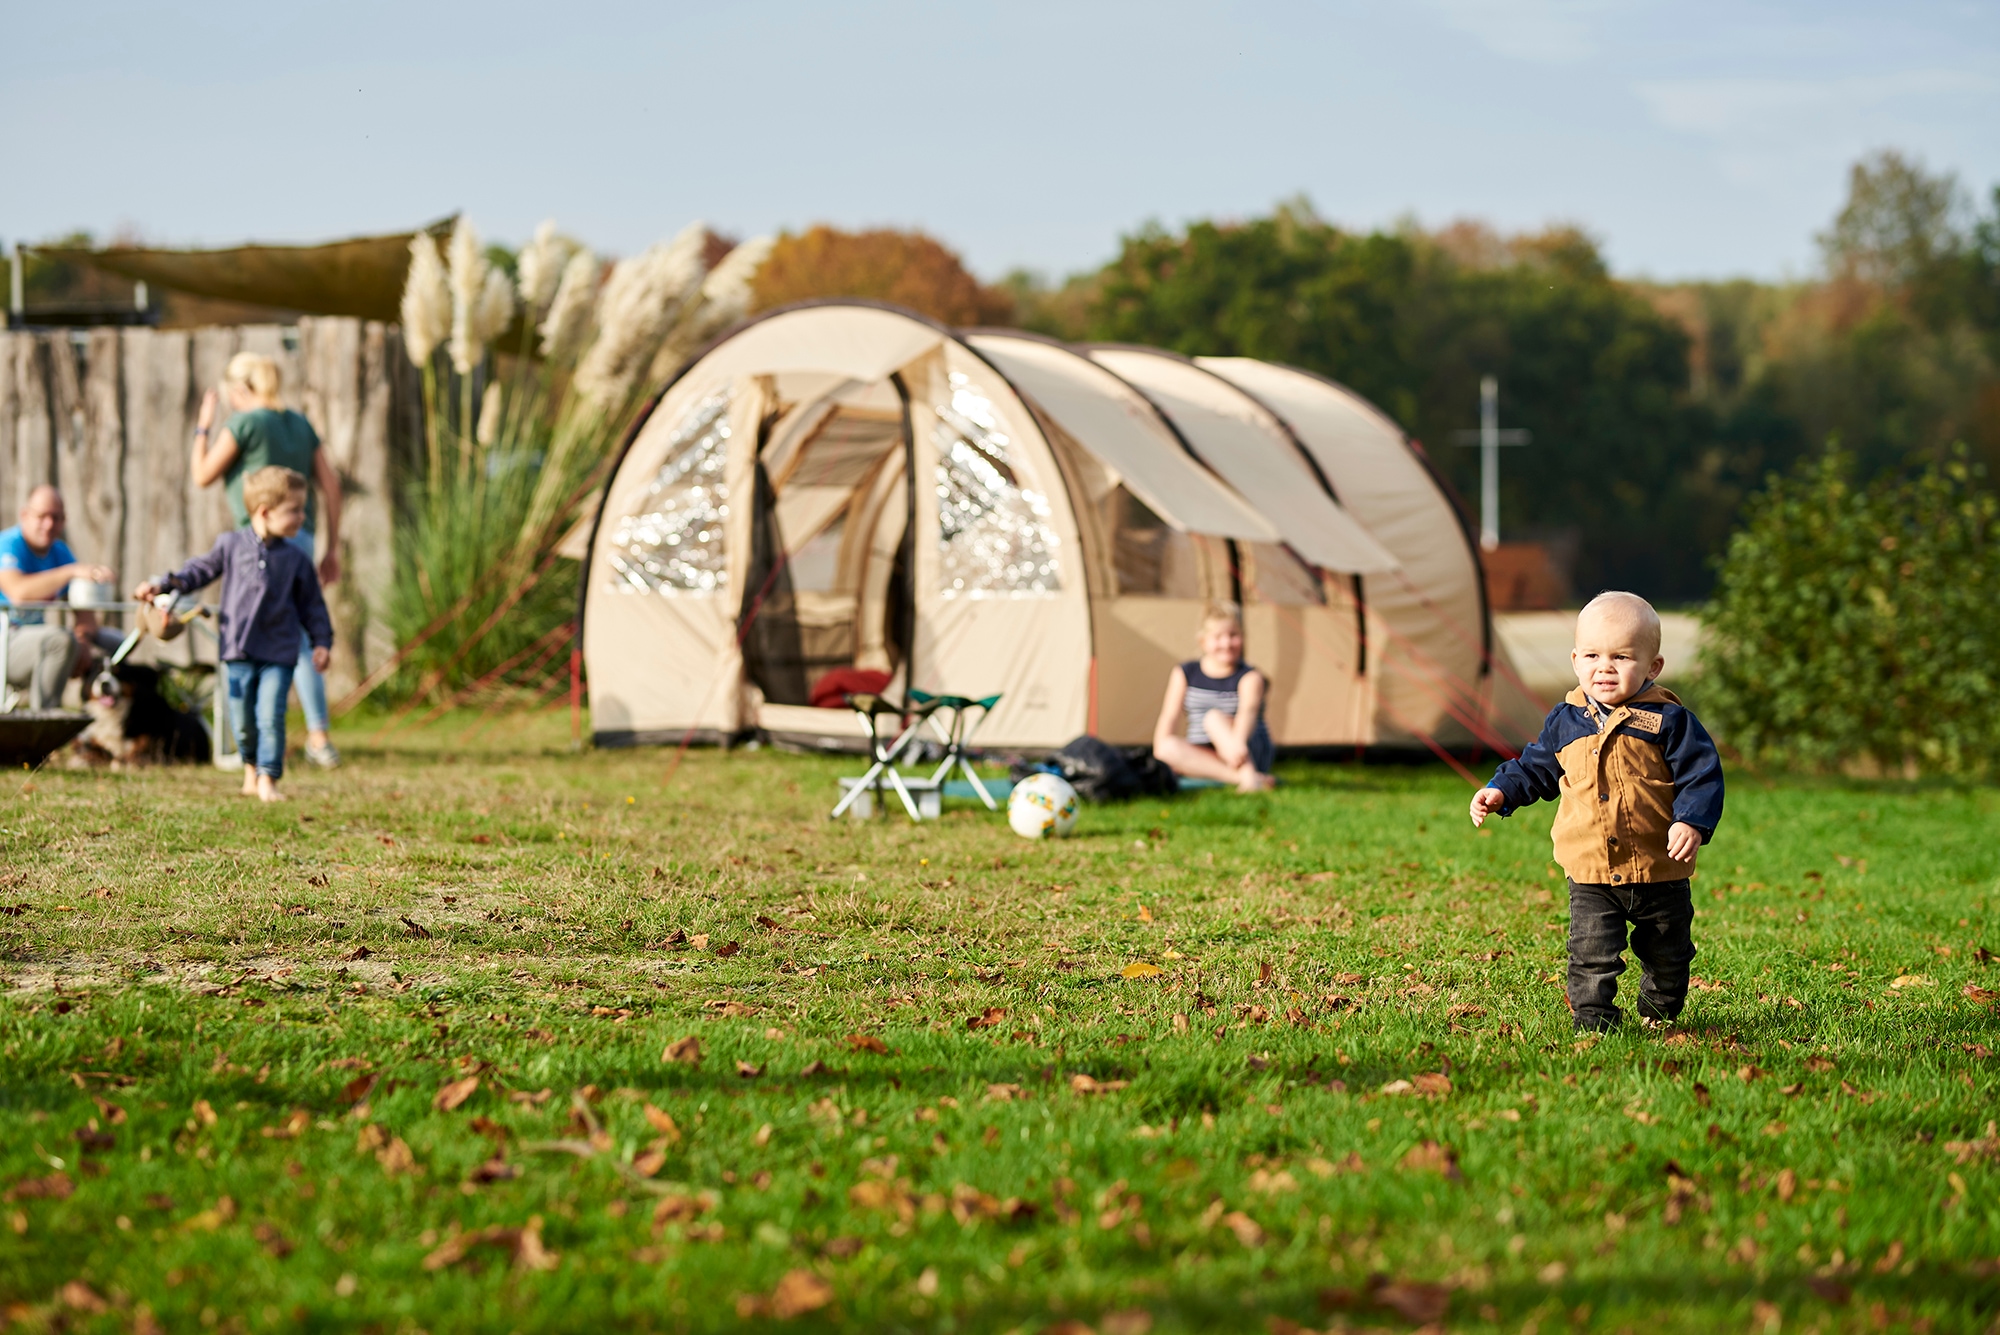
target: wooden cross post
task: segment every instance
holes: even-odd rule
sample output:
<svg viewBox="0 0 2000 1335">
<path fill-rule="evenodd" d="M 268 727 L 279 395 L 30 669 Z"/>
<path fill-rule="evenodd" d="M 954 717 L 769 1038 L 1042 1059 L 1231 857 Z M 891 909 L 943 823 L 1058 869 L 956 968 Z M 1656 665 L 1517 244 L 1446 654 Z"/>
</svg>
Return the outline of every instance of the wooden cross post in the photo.
<svg viewBox="0 0 2000 1335">
<path fill-rule="evenodd" d="M 1531 440 L 1531 433 L 1523 429 L 1500 429 L 1498 415 L 1498 384 L 1496 376 L 1482 376 L 1480 384 L 1481 424 L 1476 430 L 1464 429 L 1453 432 L 1460 445 L 1477 445 L 1481 450 L 1481 523 L 1480 544 L 1483 550 L 1493 551 L 1500 543 L 1499 506 L 1499 450 L 1501 446 L 1525 445 Z"/>
</svg>

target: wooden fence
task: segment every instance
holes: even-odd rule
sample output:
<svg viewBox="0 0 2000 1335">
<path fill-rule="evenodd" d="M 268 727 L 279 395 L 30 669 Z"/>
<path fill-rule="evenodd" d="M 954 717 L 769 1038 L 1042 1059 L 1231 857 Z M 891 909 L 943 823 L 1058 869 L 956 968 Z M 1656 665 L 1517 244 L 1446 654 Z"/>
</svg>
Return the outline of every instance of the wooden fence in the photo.
<svg viewBox="0 0 2000 1335">
<path fill-rule="evenodd" d="M 115 328 L 0 333 L 0 527 L 5 525 L 33 487 L 49 482 L 63 490 L 68 512 L 67 542 L 81 560 L 114 567 L 123 590 L 206 549 L 233 524 L 221 486 L 197 489 L 188 474 L 189 447 L 200 401 L 206 389 L 219 386 L 227 361 L 240 350 L 268 354 L 282 367 L 284 402 L 310 419 L 342 481 L 341 580 L 326 591 L 337 634 L 329 685 L 337 697 L 395 651 L 386 615 L 393 577 L 394 522 L 392 480 L 394 461 L 421 432 L 420 384 L 392 325 L 341 317 L 302 319 L 295 328 L 267 325 L 174 330 Z"/>
</svg>

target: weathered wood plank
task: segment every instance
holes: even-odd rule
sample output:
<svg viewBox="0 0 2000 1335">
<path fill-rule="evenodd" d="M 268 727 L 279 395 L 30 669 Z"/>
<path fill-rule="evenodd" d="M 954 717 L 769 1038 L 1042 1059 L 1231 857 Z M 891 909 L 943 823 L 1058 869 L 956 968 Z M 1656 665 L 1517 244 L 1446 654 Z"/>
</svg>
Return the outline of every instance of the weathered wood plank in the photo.
<svg viewBox="0 0 2000 1335">
<path fill-rule="evenodd" d="M 0 507 L 12 496 L 11 486 L 17 425 L 18 399 L 15 386 L 15 362 L 17 342 L 29 336 L 0 330 Z"/>
<path fill-rule="evenodd" d="M 332 428 L 339 447 L 328 455 L 341 475 L 345 502 L 340 544 L 343 578 L 330 593 L 338 630 L 331 685 L 336 694 L 344 693 L 394 652 L 394 638 L 388 616 L 394 571 L 391 454 L 392 356 L 399 355 L 384 324 L 354 322 L 352 421 Z M 329 403 L 329 424 L 341 422 L 341 411 Z"/>
<path fill-rule="evenodd" d="M 124 463 L 125 444 L 121 387 L 122 339 L 120 330 L 107 328 L 91 330 L 84 344 L 81 385 L 80 428 L 61 437 L 56 464 L 58 484 L 64 492 L 68 515 L 68 543 L 81 560 L 103 564 L 123 575 Z"/>
<path fill-rule="evenodd" d="M 127 417 L 125 552 L 131 575 L 138 580 L 175 567 L 193 554 L 187 522 L 186 487 L 186 450 L 198 398 L 190 374 L 190 337 L 183 331 L 136 329 L 127 332 L 124 364 Z"/>
<path fill-rule="evenodd" d="M 8 524 L 33 488 L 53 480 L 53 427 L 49 411 L 45 338 L 24 333 L 13 340 L 13 379 L 16 403 L 14 447 L 9 471 L 11 486 L 6 517 Z"/>
<path fill-rule="evenodd" d="M 228 361 L 241 348 L 241 335 L 238 327 L 220 326 L 194 330 L 191 342 L 191 395 L 198 410 L 201 397 L 212 388 L 220 398 L 217 415 L 218 433 L 230 416 L 223 379 Z M 182 466 L 189 539 L 193 549 L 206 551 L 219 536 L 235 526 L 223 484 L 219 481 L 206 488 L 196 487 L 183 457 Z M 188 454 L 191 439 L 183 445 L 182 455 Z"/>
</svg>

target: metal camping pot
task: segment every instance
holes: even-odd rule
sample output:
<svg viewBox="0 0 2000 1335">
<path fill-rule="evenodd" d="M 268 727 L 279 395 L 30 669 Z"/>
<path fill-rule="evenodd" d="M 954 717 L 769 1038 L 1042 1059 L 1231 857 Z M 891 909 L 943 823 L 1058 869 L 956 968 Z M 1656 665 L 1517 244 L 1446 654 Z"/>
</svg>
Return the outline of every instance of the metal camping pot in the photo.
<svg viewBox="0 0 2000 1335">
<path fill-rule="evenodd" d="M 113 583 L 76 578 L 68 585 L 67 600 L 74 609 L 97 609 L 119 602 L 118 590 Z"/>
</svg>

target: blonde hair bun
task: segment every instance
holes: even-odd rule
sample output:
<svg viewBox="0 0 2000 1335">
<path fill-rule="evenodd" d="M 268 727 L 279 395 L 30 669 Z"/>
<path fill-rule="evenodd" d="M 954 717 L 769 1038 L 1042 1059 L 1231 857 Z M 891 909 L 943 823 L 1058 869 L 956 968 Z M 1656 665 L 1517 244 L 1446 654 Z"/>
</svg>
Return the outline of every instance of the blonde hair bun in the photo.
<svg viewBox="0 0 2000 1335">
<path fill-rule="evenodd" d="M 241 388 L 268 405 L 276 406 L 281 387 L 282 375 L 278 363 L 271 357 L 251 352 L 241 352 L 230 358 L 225 371 L 225 383 L 233 388 Z"/>
<path fill-rule="evenodd" d="M 1234 601 L 1218 599 L 1205 603 L 1199 624 L 1203 628 L 1219 622 L 1225 622 L 1242 628 L 1242 615 L 1240 605 Z"/>
</svg>

